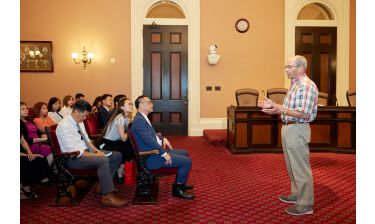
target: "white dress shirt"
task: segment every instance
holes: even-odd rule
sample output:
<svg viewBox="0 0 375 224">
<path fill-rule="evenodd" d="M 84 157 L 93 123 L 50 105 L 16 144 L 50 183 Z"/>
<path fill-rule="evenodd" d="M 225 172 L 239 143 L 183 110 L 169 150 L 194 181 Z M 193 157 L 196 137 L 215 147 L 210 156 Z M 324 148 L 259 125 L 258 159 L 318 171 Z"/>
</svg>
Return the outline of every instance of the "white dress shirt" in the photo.
<svg viewBox="0 0 375 224">
<path fill-rule="evenodd" d="M 78 131 L 78 127 L 76 126 L 77 122 L 75 121 L 71 115 L 69 115 L 60 121 L 57 127 L 56 132 L 59 144 L 62 152 L 68 152 L 79 151 L 80 153 L 79 157 L 83 154 L 84 150 L 88 148 L 85 142 L 82 137 Z M 86 132 L 83 122 L 80 122 L 79 125 L 83 133 L 89 141 L 91 141 L 90 140 Z"/>
<path fill-rule="evenodd" d="M 49 118 L 50 116 L 52 120 L 56 122 L 54 123 L 59 123 L 63 118 L 62 116 L 57 113 L 59 112 L 55 112 L 49 111 L 48 114 Z"/>
<path fill-rule="evenodd" d="M 71 114 L 72 112 L 72 108 L 69 108 L 65 106 L 63 106 L 63 107 L 59 112 L 60 115 L 65 118 L 67 116 Z"/>
</svg>

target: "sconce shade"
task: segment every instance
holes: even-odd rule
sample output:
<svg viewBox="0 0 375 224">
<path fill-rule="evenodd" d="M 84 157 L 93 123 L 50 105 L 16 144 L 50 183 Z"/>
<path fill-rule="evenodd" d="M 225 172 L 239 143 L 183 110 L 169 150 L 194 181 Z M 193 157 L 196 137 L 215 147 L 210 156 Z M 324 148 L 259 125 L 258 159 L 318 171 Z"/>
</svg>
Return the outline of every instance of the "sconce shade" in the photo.
<svg viewBox="0 0 375 224">
<path fill-rule="evenodd" d="M 77 59 L 78 57 L 78 53 L 74 52 L 73 54 L 72 52 L 72 57 L 73 59 Z"/>
<path fill-rule="evenodd" d="M 93 53 L 89 52 L 86 51 L 85 46 L 84 47 L 82 53 L 81 58 L 79 58 L 79 54 L 75 52 L 72 53 L 72 57 L 75 63 L 78 64 L 81 62 L 83 63 L 84 67 L 84 69 L 86 69 L 86 65 L 91 63 L 91 59 L 95 56 L 94 55 Z"/>
</svg>

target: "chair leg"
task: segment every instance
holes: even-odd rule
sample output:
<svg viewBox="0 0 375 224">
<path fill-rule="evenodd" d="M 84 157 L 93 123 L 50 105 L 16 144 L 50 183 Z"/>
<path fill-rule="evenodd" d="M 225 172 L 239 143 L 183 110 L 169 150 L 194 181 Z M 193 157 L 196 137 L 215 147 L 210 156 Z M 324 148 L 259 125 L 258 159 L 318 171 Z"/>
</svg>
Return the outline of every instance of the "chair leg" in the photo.
<svg viewBox="0 0 375 224">
<path fill-rule="evenodd" d="M 133 200 L 132 204 L 156 204 L 157 202 L 159 190 L 159 180 L 155 175 L 144 173 L 146 172 L 138 172 L 137 179 L 137 186 L 135 194 Z"/>
<path fill-rule="evenodd" d="M 58 171 L 56 175 L 56 181 L 57 195 L 53 205 L 51 206 L 61 206 L 72 205 L 76 205 L 78 204 L 75 199 L 77 195 L 77 190 L 74 183 L 75 177 L 71 174 L 62 166 L 60 161 L 56 161 L 56 166 Z"/>
</svg>

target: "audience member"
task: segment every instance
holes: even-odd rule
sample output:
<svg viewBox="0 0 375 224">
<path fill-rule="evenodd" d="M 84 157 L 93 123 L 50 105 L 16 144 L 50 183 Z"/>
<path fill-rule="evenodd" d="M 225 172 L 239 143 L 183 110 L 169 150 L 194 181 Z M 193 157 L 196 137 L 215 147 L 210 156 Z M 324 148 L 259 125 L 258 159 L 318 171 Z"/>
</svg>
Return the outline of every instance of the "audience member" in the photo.
<svg viewBox="0 0 375 224">
<path fill-rule="evenodd" d="M 42 134 L 40 137 L 38 134 L 38 130 L 35 124 L 29 121 L 28 118 L 28 110 L 27 106 L 24 102 L 20 102 L 20 130 L 24 137 L 24 138 L 27 142 L 30 149 L 33 154 L 40 154 L 45 157 L 46 157 L 50 166 L 53 164 L 53 158 L 51 146 L 47 144 L 46 143 L 48 139 L 46 134 Z"/>
<path fill-rule="evenodd" d="M 291 85 L 285 97 L 283 105 L 277 104 L 268 99 L 259 105 L 266 114 L 281 114 L 281 117 L 283 125 L 281 131 L 282 146 L 286 165 L 291 184 L 291 191 L 290 195 L 278 197 L 282 202 L 289 203 L 294 205 L 285 209 L 285 212 L 291 215 L 300 215 L 313 214 L 314 197 L 313 188 L 313 178 L 311 168 L 309 161 L 309 144 L 311 136 L 311 132 L 309 123 L 316 119 L 317 112 L 318 90 L 314 82 L 306 76 L 307 62 L 305 57 L 298 55 L 288 59 L 285 71 L 288 77 L 291 81 Z"/>
<path fill-rule="evenodd" d="M 91 142 L 85 130 L 83 121 L 92 109 L 90 104 L 83 100 L 79 100 L 74 104 L 72 113 L 66 117 L 58 124 L 56 132 L 59 144 L 62 152 L 68 152 L 79 151 L 79 156 L 72 158 L 68 158 L 66 162 L 67 167 L 75 169 L 97 169 L 98 177 L 100 184 L 96 184 L 95 191 L 102 194 L 101 201 L 102 206 L 115 207 L 119 207 L 127 204 L 127 200 L 119 199 L 114 193 L 115 189 L 113 181 L 113 178 L 120 163 L 122 158 L 121 153 L 115 151 L 113 152 L 103 151 L 98 150 Z"/>
<path fill-rule="evenodd" d="M 61 104 L 60 99 L 56 97 L 51 97 L 48 103 L 48 116 L 51 117 L 54 122 L 57 123 L 62 120 L 63 117 L 59 114 L 59 112 L 61 109 Z"/>
<path fill-rule="evenodd" d="M 192 162 L 187 151 L 174 149 L 168 139 L 162 136 L 158 136 L 152 126 L 150 121 L 147 116 L 153 111 L 153 105 L 150 99 L 144 95 L 140 95 L 135 101 L 135 106 L 138 110 L 133 122 L 131 129 L 134 134 L 134 136 L 140 150 L 159 150 L 159 154 L 153 154 L 148 157 L 146 163 L 147 168 L 151 170 L 163 167 L 166 168 L 176 168 L 178 169 L 175 181 L 172 187 L 172 195 L 175 197 L 179 197 L 185 199 L 193 199 L 194 195 L 185 191 L 194 187 L 186 184 L 189 172 L 191 168 Z"/>
<path fill-rule="evenodd" d="M 112 95 L 108 94 L 104 94 L 102 97 L 102 102 L 103 106 L 98 108 L 98 128 L 103 129 L 106 124 L 109 117 L 109 112 L 112 108 L 113 102 Z"/>
<path fill-rule="evenodd" d="M 122 94 L 118 94 L 120 95 L 116 95 L 113 99 L 114 104 L 114 108 L 116 108 L 118 103 L 119 103 L 120 99 L 125 98 L 126 98 L 126 95 Z"/>
<path fill-rule="evenodd" d="M 43 182 L 48 182 L 48 170 L 49 168 L 47 160 L 43 156 L 43 155 L 31 152 L 27 142 L 24 138 L 21 131 L 20 146 L 20 171 L 21 189 L 22 193 L 21 195 L 21 199 L 34 199 L 38 197 L 37 193 L 32 192 L 29 185 L 36 183 L 40 181 Z"/>
<path fill-rule="evenodd" d="M 72 110 L 72 107 L 74 103 L 74 100 L 72 96 L 70 95 L 68 95 L 63 98 L 63 106 L 59 113 L 61 116 L 65 117 L 70 114 L 71 114 Z"/>
<path fill-rule="evenodd" d="M 50 126 L 56 124 L 52 119 L 52 118 L 48 116 L 48 108 L 46 103 L 42 102 L 39 102 L 35 104 L 32 110 L 33 110 L 34 116 L 35 116 L 33 120 L 34 124 L 38 127 L 38 129 L 41 133 L 45 133 L 45 128 Z"/>
<path fill-rule="evenodd" d="M 75 96 L 75 101 L 82 100 L 86 99 L 85 98 L 85 95 L 81 93 L 77 93 Z"/>
<path fill-rule="evenodd" d="M 94 101 L 92 106 L 92 110 L 91 112 L 96 115 L 97 115 L 98 111 L 98 108 L 102 106 L 103 105 L 102 102 L 102 98 L 101 96 L 97 96 Z"/>
<path fill-rule="evenodd" d="M 124 165 L 125 161 L 130 161 L 134 158 L 132 148 L 127 132 L 130 121 L 130 117 L 132 113 L 133 109 L 133 105 L 128 98 L 121 98 L 116 107 L 113 111 L 112 115 L 109 119 L 103 131 L 104 135 L 102 140 L 104 144 L 103 149 L 111 151 L 116 151 L 121 152 L 122 156 L 122 160 L 117 172 L 116 181 L 121 184 L 124 183 L 123 173 L 124 171 Z"/>
<path fill-rule="evenodd" d="M 117 95 L 113 98 L 114 106 L 112 110 L 110 110 L 107 116 L 108 118 L 109 119 L 112 115 L 117 106 L 117 105 L 120 100 L 120 99 L 125 98 L 126 98 L 126 95 L 122 94 L 118 94 L 120 95 Z"/>
</svg>

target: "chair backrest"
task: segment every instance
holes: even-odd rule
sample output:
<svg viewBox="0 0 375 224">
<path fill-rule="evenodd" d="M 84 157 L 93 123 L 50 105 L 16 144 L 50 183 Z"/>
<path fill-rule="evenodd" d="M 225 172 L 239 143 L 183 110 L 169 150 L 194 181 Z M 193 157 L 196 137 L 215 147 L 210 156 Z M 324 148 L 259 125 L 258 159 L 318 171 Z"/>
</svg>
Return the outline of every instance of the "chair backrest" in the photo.
<svg viewBox="0 0 375 224">
<path fill-rule="evenodd" d="M 347 90 L 346 94 L 349 107 L 350 106 L 355 107 L 356 105 L 356 90 Z"/>
<path fill-rule="evenodd" d="M 127 133 L 128 133 L 129 139 L 131 143 L 133 150 L 135 156 L 138 157 L 139 155 L 140 150 L 139 149 L 137 143 L 135 139 L 134 133 L 129 129 Z"/>
<path fill-rule="evenodd" d="M 57 137 L 56 133 L 56 129 L 58 124 L 55 124 L 49 127 L 46 127 L 46 132 L 49 140 L 52 147 L 53 154 L 55 157 L 60 154 L 61 154 L 61 151 L 59 143 Z"/>
<path fill-rule="evenodd" d="M 288 91 L 288 89 L 284 88 L 272 88 L 267 90 L 267 98 L 271 99 L 274 102 L 282 105 L 284 101 L 284 99 Z M 262 98 L 261 100 L 263 100 Z"/>
<path fill-rule="evenodd" d="M 90 114 L 83 120 L 86 131 L 89 136 L 94 136 L 100 134 L 97 124 L 97 120 L 95 116 L 96 115 Z"/>
<path fill-rule="evenodd" d="M 318 97 L 318 106 L 327 106 L 328 104 L 328 94 L 323 92 L 319 92 Z"/>
<path fill-rule="evenodd" d="M 237 106 L 257 106 L 258 98 L 259 94 L 258 90 L 247 88 L 242 88 L 244 89 L 240 89 L 236 90 L 235 97 L 236 95 Z"/>
</svg>

